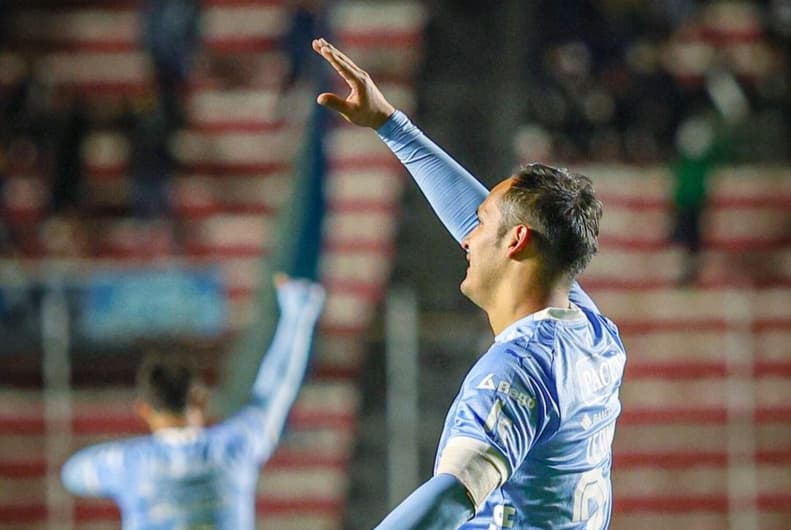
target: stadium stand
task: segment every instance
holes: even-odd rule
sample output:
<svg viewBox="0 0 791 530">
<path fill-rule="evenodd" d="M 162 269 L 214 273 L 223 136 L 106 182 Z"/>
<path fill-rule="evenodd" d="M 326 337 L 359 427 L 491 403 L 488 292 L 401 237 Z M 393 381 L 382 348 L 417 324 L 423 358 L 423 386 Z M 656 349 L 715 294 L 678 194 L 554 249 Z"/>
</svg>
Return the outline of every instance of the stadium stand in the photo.
<svg viewBox="0 0 791 530">
<path fill-rule="evenodd" d="M 791 329 L 789 306 L 789 211 L 791 192 L 788 169 L 731 167 L 718 173 L 713 182 L 713 196 L 705 231 L 706 249 L 699 287 L 687 288 L 675 287 L 679 255 L 665 243 L 671 221 L 666 189 L 671 177 L 660 170 L 603 168 L 589 168 L 605 206 L 600 253 L 582 279 L 599 304 L 619 324 L 629 355 L 622 395 L 624 411 L 617 428 L 615 451 L 613 528 L 739 528 L 734 517 L 757 509 L 757 529 L 785 529 L 791 520 L 791 448 L 789 444 L 791 369 L 788 346 Z"/>
<path fill-rule="evenodd" d="M 259 256 L 269 254 L 273 217 L 283 203 L 313 93 L 298 85 L 292 94 L 279 94 L 289 64 L 277 45 L 289 21 L 288 3 L 275 0 L 208 0 L 204 4 L 204 49 L 190 85 L 187 107 L 190 122 L 174 141 L 180 166 L 173 178 L 171 198 L 175 221 L 150 229 L 129 216 L 128 140 L 113 124 L 93 128 L 83 144 L 89 205 L 90 254 L 80 263 L 131 268 L 156 261 L 221 264 L 229 305 L 228 333 L 197 348 L 205 355 L 214 345 L 221 350 L 250 318 L 251 300 L 260 278 Z M 353 446 L 358 398 L 354 382 L 362 355 L 362 333 L 367 329 L 390 272 L 398 200 L 403 181 L 398 165 L 375 139 L 339 125 L 328 136 L 328 214 L 322 276 L 328 291 L 327 306 L 317 341 L 317 360 L 292 414 L 281 448 L 265 468 L 257 504 L 260 528 L 340 528 L 347 487 L 346 467 Z M 47 503 L 53 494 L 47 475 L 57 472 L 61 462 L 46 460 L 53 442 L 67 444 L 56 453 L 64 454 L 92 442 L 143 432 L 129 406 L 134 362 L 129 358 L 74 358 L 70 436 L 48 437 L 47 410 L 41 394 L 41 354 L 29 352 L 7 357 L 2 392 L 7 401 L 0 416 L 0 529 L 38 529 L 53 525 Z M 99 107 L 116 110 L 124 98 L 146 95 L 149 67 L 137 44 L 140 2 L 133 1 L 38 2 L 34 9 L 19 1 L 8 13 L 8 45 L 0 56 L 10 79 L 31 53 L 38 57 L 36 70 L 55 86 L 74 87 Z M 330 19 L 336 38 L 363 59 L 372 72 L 387 80 L 385 87 L 402 108 L 411 109 L 413 74 L 419 55 L 423 9 L 416 3 L 389 3 L 373 6 L 345 1 L 334 7 Z M 10 171 L 5 184 L 6 207 L 14 222 L 35 236 L 46 215 L 48 192 L 40 175 Z M 94 530 L 118 527 L 118 511 L 109 501 L 77 500 L 72 513 L 76 527 Z M 17 262 L 31 275 L 44 266 L 38 246 Z M 219 359 L 208 356 L 210 378 L 215 378 Z M 184 235 L 175 243 L 174 231 Z"/>
<path fill-rule="evenodd" d="M 616 436 L 613 529 L 727 529 L 735 514 L 758 510 L 757 528 L 781 530 L 791 526 L 791 387 L 790 238 L 791 176 L 786 169 L 753 165 L 723 169 L 713 179 L 699 287 L 675 288 L 681 251 L 666 246 L 670 222 L 669 174 L 652 166 L 596 166 L 588 169 L 606 206 L 601 251 L 582 280 L 600 306 L 620 324 L 630 357 L 623 393 L 624 412 Z M 249 303 L 258 281 L 258 255 L 268 252 L 272 217 L 283 202 L 304 116 L 283 111 L 300 109 L 278 94 L 289 63 L 275 48 L 288 19 L 284 1 L 274 0 L 206 0 L 206 61 L 199 61 L 189 93 L 189 128 L 177 140 L 182 168 L 172 179 L 172 201 L 185 240 L 172 244 L 172 226 L 162 228 L 159 256 L 199 263 L 220 261 L 230 304 L 231 333 L 250 319 Z M 330 296 L 319 339 L 319 359 L 292 415 L 283 445 L 264 471 L 259 498 L 260 528 L 340 529 L 349 478 L 345 472 L 357 440 L 359 397 L 354 381 L 366 351 L 359 337 L 368 327 L 390 273 L 402 175 L 392 158 L 371 134 L 339 125 L 329 138 L 331 215 L 323 270 Z M 148 66 L 136 46 L 137 0 L 74 0 L 70 2 L 42 1 L 10 11 L 4 27 L 12 28 L 0 55 L 0 87 L 22 74 L 28 53 L 42 56 L 41 69 L 53 83 L 77 88 L 101 107 L 116 108 L 121 97 L 145 94 Z M 45 459 L 48 445 L 38 351 L 3 358 L 0 422 L 0 530 L 47 528 L 47 475 L 60 464 Z M 369 68 L 391 99 L 406 111 L 413 108 L 413 73 L 419 57 L 423 12 L 417 4 L 366 4 L 344 1 L 336 10 L 332 23 L 344 49 Z M 130 198 L 125 137 L 111 126 L 94 129 L 84 144 L 93 260 L 102 265 L 148 263 L 154 256 L 139 243 L 152 235 L 127 216 Z M 133 359 L 107 356 L 75 366 L 73 435 L 62 453 L 98 440 L 141 431 L 128 406 Z M 46 217 L 48 191 L 43 180 L 23 164 L 5 168 L 3 191 L 5 214 L 32 241 Z M 79 529 L 100 530 L 117 527 L 118 513 L 109 502 L 78 501 L 73 512 Z M 42 266 L 40 244 L 20 249 L 23 268 L 33 274 Z M 743 61 L 737 41 L 732 56 L 743 69 L 767 67 L 772 61 Z M 678 37 L 676 48 L 696 48 L 700 33 Z M 285 485 L 276 497 L 267 482 Z M 229 338 L 201 347 L 202 354 Z M 97 377 L 112 389 L 96 389 Z"/>
</svg>

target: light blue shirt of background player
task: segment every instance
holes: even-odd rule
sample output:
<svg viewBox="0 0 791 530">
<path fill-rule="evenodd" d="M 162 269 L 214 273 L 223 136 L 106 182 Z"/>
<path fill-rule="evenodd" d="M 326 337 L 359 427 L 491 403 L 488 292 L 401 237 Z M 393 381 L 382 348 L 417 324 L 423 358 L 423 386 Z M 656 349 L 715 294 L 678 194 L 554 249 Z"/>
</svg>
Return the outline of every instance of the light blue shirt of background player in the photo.
<svg viewBox="0 0 791 530">
<path fill-rule="evenodd" d="M 572 529 L 601 530 L 609 526 L 612 502 L 610 473 L 615 422 L 621 410 L 618 394 L 626 357 L 616 326 L 605 317 L 573 278 L 578 271 L 546 281 L 541 275 L 553 269 L 540 261 L 553 259 L 540 245 L 551 228 L 519 224 L 506 226 L 507 195 L 517 178 L 506 179 L 490 192 L 389 104 L 365 72 L 325 40 L 318 39 L 313 46 L 348 83 L 352 91 L 346 99 L 325 92 L 317 101 L 341 113 L 349 122 L 374 128 L 409 171 L 445 226 L 466 251 L 470 265 L 460 289 L 487 312 L 496 340 L 470 370 L 448 413 L 437 452 L 434 475 L 391 512 L 377 528 L 384 529 Z M 591 207 L 590 246 L 580 263 L 583 268 L 595 250 L 600 207 L 586 178 L 555 168 L 528 165 L 526 176 L 551 183 L 555 177 L 575 196 L 564 205 L 574 208 L 580 200 Z"/>
<path fill-rule="evenodd" d="M 277 283 L 277 298 L 281 313 L 272 342 L 261 363 L 248 404 L 233 416 L 211 427 L 203 427 L 202 410 L 187 406 L 181 411 L 156 410 L 155 404 L 141 404 L 142 414 L 152 430 L 151 435 L 95 445 L 78 451 L 64 464 L 61 481 L 70 492 L 83 496 L 112 498 L 121 509 L 124 530 L 207 529 L 245 530 L 255 528 L 255 495 L 260 466 L 275 450 L 290 409 L 298 393 L 307 366 L 315 327 L 323 306 L 324 290 L 317 284 L 303 280 L 280 279 Z M 195 390 L 194 383 L 180 376 L 187 366 L 169 366 L 165 363 L 152 369 L 168 371 L 175 382 L 173 391 L 186 394 Z M 167 376 L 152 372 L 154 378 Z M 188 396 L 180 396 L 182 403 Z"/>
</svg>

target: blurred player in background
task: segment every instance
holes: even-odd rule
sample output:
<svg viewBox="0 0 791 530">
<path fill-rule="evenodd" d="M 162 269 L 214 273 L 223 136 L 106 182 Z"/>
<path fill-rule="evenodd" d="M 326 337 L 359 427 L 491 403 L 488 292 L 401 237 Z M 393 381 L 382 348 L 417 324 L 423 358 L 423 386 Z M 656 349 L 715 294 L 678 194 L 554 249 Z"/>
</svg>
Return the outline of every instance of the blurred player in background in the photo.
<svg viewBox="0 0 791 530">
<path fill-rule="evenodd" d="M 331 93 L 321 93 L 316 101 L 340 113 L 350 123 L 373 128 L 408 169 L 446 227 L 465 250 L 469 266 L 460 290 L 487 313 L 496 341 L 471 368 L 448 414 L 437 452 L 434 475 L 391 512 L 378 529 L 575 529 L 600 530 L 608 527 L 611 513 L 611 450 L 615 424 L 621 408 L 618 396 L 626 357 L 618 331 L 574 280 L 597 251 L 601 203 L 595 198 L 590 180 L 567 170 L 538 164 L 528 165 L 490 191 L 425 136 L 386 100 L 367 73 L 322 38 L 313 42 L 314 50 L 330 63 L 352 90 L 345 99 Z"/>
<path fill-rule="evenodd" d="M 272 343 L 262 361 L 247 405 L 229 419 L 211 427 L 204 427 L 204 401 L 194 368 L 187 358 L 171 355 L 148 358 L 140 366 L 137 383 L 139 396 L 136 409 L 152 431 L 152 435 L 101 444 L 83 449 L 71 457 L 62 468 L 62 480 L 67 489 L 76 495 L 112 498 L 121 509 L 124 529 L 251 529 L 255 527 L 255 495 L 260 466 L 274 451 L 306 370 L 315 326 L 323 305 L 324 291 L 317 283 L 280 276 L 276 278 L 277 299 L 281 314 Z"/>
</svg>

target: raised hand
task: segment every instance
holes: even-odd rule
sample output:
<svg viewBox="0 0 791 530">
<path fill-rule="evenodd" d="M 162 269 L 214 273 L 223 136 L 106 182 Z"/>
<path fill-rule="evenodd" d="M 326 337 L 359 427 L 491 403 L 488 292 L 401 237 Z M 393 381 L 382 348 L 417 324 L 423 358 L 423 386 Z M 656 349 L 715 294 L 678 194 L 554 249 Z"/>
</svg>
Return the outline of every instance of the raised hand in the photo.
<svg viewBox="0 0 791 530">
<path fill-rule="evenodd" d="M 349 95 L 344 99 L 333 93 L 324 92 L 317 97 L 317 102 L 337 112 L 350 123 L 376 129 L 382 126 L 393 113 L 395 109 L 385 98 L 366 71 L 357 66 L 354 62 L 323 38 L 312 40 L 312 48 L 327 61 L 345 81 L 350 89 Z"/>
</svg>

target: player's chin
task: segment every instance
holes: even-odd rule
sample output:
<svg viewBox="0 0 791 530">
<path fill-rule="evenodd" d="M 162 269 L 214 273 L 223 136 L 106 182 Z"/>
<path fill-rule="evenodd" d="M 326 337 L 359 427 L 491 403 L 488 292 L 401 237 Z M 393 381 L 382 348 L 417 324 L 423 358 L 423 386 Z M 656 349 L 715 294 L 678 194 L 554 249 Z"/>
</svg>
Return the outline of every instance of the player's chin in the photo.
<svg viewBox="0 0 791 530">
<path fill-rule="evenodd" d="M 469 271 L 468 269 L 467 274 L 460 284 L 459 288 L 462 293 L 468 298 L 472 298 L 472 293 L 473 291 L 472 286 L 472 282 L 469 275 Z"/>
</svg>

